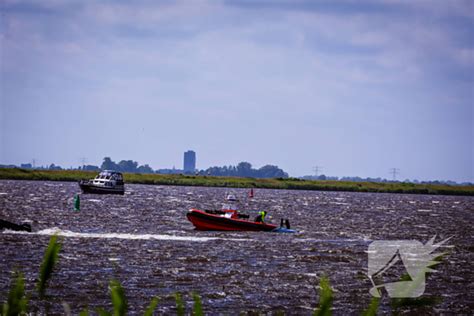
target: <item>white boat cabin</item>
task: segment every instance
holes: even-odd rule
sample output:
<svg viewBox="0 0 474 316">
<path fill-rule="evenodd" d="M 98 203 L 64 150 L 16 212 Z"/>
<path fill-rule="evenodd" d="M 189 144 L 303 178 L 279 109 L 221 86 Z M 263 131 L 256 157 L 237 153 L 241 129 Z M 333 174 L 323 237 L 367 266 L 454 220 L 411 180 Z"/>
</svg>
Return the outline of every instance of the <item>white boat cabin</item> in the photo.
<svg viewBox="0 0 474 316">
<path fill-rule="evenodd" d="M 110 186 L 123 185 L 123 175 L 119 172 L 106 170 L 101 172 L 92 181 L 94 185 L 103 186 Z"/>
</svg>

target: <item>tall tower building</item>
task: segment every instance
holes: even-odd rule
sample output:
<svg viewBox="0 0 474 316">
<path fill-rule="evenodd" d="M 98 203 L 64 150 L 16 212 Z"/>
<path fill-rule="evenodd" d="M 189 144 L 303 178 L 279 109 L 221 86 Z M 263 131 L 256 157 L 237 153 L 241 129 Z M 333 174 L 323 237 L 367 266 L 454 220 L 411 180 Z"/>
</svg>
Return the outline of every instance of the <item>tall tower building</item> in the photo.
<svg viewBox="0 0 474 316">
<path fill-rule="evenodd" d="M 194 173 L 196 169 L 196 154 L 194 151 L 190 150 L 189 150 L 184 153 L 184 163 L 183 167 L 184 173 Z"/>
</svg>

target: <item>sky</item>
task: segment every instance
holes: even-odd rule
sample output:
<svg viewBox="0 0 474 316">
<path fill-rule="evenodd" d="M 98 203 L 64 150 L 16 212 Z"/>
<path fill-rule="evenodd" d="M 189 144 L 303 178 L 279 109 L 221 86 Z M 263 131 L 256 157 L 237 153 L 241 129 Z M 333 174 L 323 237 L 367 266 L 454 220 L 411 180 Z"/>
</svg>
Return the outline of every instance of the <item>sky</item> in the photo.
<svg viewBox="0 0 474 316">
<path fill-rule="evenodd" d="M 474 181 L 474 1 L 399 1 L 395 0 L 341 1 L 66 1 L 52 0 L 30 1 L 1 0 L 0 5 L 0 164 L 34 163 L 41 165 L 79 166 L 84 158 L 88 164 L 100 165 L 105 156 L 117 161 L 130 159 L 155 168 L 182 168 L 183 153 L 190 149 L 196 152 L 198 169 L 249 162 L 256 168 L 269 164 L 277 165 L 292 176 L 313 175 L 313 167 L 320 166 L 325 175 L 391 178 L 390 168 L 400 168 L 399 179 Z"/>
</svg>

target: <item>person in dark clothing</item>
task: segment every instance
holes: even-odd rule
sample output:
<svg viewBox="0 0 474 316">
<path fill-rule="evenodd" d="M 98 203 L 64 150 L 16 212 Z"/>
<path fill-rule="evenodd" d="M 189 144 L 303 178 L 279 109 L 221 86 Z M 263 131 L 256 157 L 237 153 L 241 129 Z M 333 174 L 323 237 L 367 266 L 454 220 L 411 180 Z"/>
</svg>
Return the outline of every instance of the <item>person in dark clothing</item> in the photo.
<svg viewBox="0 0 474 316">
<path fill-rule="evenodd" d="M 280 228 L 284 228 L 285 227 L 286 229 L 290 229 L 290 224 L 289 219 L 285 219 L 285 221 L 282 217 L 280 223 Z"/>
<path fill-rule="evenodd" d="M 264 220 L 267 213 L 266 211 L 262 211 L 258 213 L 260 214 L 255 218 L 255 222 L 259 222 L 264 223 Z"/>
</svg>

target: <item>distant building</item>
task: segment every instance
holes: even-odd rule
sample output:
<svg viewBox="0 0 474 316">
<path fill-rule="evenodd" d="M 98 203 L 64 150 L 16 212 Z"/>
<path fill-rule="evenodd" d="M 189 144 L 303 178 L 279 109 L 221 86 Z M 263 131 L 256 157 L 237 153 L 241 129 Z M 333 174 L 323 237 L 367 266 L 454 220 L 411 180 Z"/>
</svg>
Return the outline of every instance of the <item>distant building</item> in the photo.
<svg viewBox="0 0 474 316">
<path fill-rule="evenodd" d="M 196 169 L 196 154 L 194 151 L 190 150 L 184 153 L 184 162 L 183 169 L 184 173 L 194 173 Z"/>
</svg>

